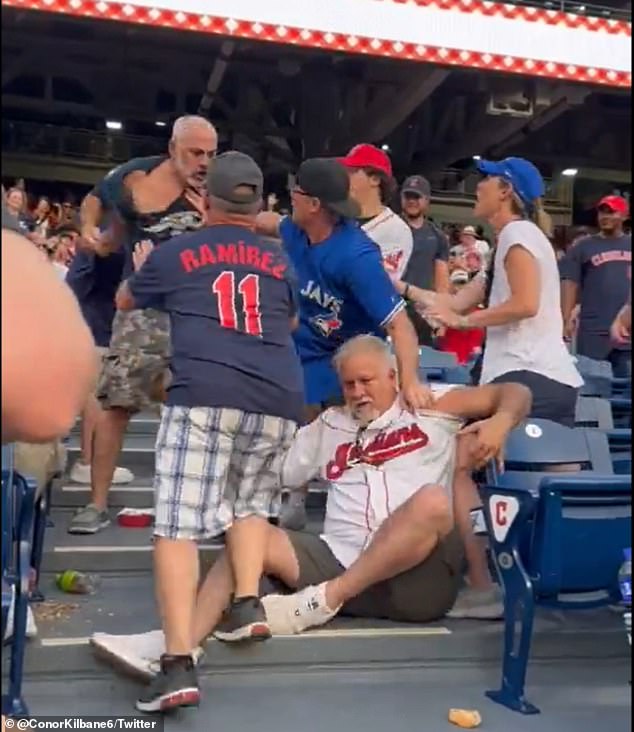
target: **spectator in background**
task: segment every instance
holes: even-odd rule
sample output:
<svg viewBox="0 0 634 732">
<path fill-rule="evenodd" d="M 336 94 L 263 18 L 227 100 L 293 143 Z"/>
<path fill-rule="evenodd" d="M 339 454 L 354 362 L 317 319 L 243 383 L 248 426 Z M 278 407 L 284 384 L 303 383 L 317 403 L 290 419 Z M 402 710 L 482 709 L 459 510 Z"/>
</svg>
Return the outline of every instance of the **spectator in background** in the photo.
<svg viewBox="0 0 634 732">
<path fill-rule="evenodd" d="M 436 347 L 441 351 L 455 354 L 460 365 L 465 365 L 481 352 L 484 340 L 484 330 L 480 328 L 462 330 L 453 328 L 446 328 L 436 341 Z M 450 292 L 454 297 L 471 279 L 469 272 L 463 269 L 455 269 L 450 276 Z"/>
<path fill-rule="evenodd" d="M 577 354 L 598 360 L 610 360 L 615 376 L 626 377 L 631 374 L 631 342 L 614 344 L 610 337 L 610 329 L 619 311 L 628 299 L 630 291 L 629 271 L 631 266 L 631 237 L 624 234 L 623 225 L 630 211 L 626 200 L 617 196 L 607 196 L 600 201 L 598 207 L 599 234 L 581 239 L 570 250 L 560 265 L 562 284 L 562 310 L 564 321 L 564 336 L 571 341 L 575 334 L 574 308 L 580 303 L 576 348 Z"/>
<path fill-rule="evenodd" d="M 456 246 L 452 246 L 449 251 L 448 264 L 449 277 L 451 278 L 452 273 L 457 270 L 464 270 L 468 271 L 465 257 L 463 247 L 458 245 Z"/>
<path fill-rule="evenodd" d="M 490 247 L 487 242 L 480 238 L 476 229 L 474 226 L 465 226 L 460 233 L 460 243 L 467 259 L 469 272 L 486 271 L 490 260 Z"/>
<path fill-rule="evenodd" d="M 611 328 L 611 335 L 612 341 L 616 344 L 620 344 L 631 343 L 631 293 L 630 295 L 630 299 L 619 312 Z"/>
<path fill-rule="evenodd" d="M 360 144 L 351 149 L 347 156 L 340 161 L 347 168 L 350 178 L 350 194 L 360 207 L 359 223 L 367 235 L 379 246 L 386 271 L 400 279 L 403 275 L 411 256 L 413 244 L 412 232 L 402 219 L 389 208 L 388 204 L 394 196 L 397 187 L 393 177 L 392 166 L 389 156 L 381 150 L 369 144 Z"/>
<path fill-rule="evenodd" d="M 27 196 L 23 189 L 18 187 L 12 187 L 7 191 L 5 199 L 8 212 L 14 219 L 20 232 L 26 235 L 31 229 L 32 222 L 27 212 Z"/>
<path fill-rule="evenodd" d="M 43 237 L 47 237 L 51 233 L 54 228 L 54 224 L 52 214 L 52 207 L 50 201 L 47 197 L 40 197 L 32 215 L 33 221 L 33 232 Z"/>
<path fill-rule="evenodd" d="M 115 313 L 114 299 L 122 276 L 125 256 L 123 250 L 116 251 L 109 255 L 102 257 L 84 249 L 79 249 L 72 260 L 66 280 L 78 300 L 82 314 L 92 333 L 97 349 L 100 362 L 102 366 L 107 355 L 112 332 L 112 325 Z M 89 397 L 82 415 L 80 444 L 81 455 L 70 471 L 70 479 L 74 482 L 82 484 L 90 484 L 94 434 L 101 412 L 101 406 L 93 393 Z M 128 483 L 134 479 L 134 475 L 126 468 L 116 466 L 111 483 L 117 485 Z"/>
<path fill-rule="evenodd" d="M 15 233 L 18 227 L 2 204 L 2 441 L 48 442 L 68 433 L 96 380 L 96 363 L 93 340 L 71 293 L 59 280 L 40 252 L 27 240 Z"/>
<path fill-rule="evenodd" d="M 402 279 L 411 284 L 422 289 L 445 293 L 449 292 L 448 246 L 447 238 L 439 228 L 428 219 L 428 215 L 431 201 L 431 187 L 429 181 L 422 176 L 416 175 L 406 179 L 401 191 L 401 202 L 403 218 L 413 232 L 413 248 L 409 263 Z M 433 337 L 432 328 L 424 318 L 416 311 L 412 305 L 408 303 L 408 314 L 417 334 L 419 345 L 431 345 Z"/>
</svg>

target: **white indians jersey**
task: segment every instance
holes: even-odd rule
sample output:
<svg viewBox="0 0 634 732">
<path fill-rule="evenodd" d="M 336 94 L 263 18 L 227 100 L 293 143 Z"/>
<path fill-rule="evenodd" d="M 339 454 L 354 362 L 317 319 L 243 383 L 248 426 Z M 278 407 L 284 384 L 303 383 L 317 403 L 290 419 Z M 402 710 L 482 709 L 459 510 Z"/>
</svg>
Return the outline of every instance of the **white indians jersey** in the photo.
<svg viewBox="0 0 634 732">
<path fill-rule="evenodd" d="M 396 214 L 387 206 L 380 214 L 362 226 L 363 230 L 380 248 L 385 268 L 390 275 L 394 276 L 398 279 L 402 278 L 412 253 L 413 245 L 413 236 L 410 227 Z"/>
<path fill-rule="evenodd" d="M 387 412 L 362 430 L 343 408 L 330 408 L 313 422 L 299 430 L 286 457 L 283 469 L 283 483 L 286 488 L 299 488 L 318 476 L 330 483 L 324 528 L 323 539 L 343 566 L 349 567 L 367 546 L 376 531 L 389 515 L 425 485 L 440 485 L 445 489 L 451 503 L 457 432 L 462 424 L 460 420 L 440 413 L 422 411 L 414 415 L 405 410 L 398 399 Z"/>
</svg>

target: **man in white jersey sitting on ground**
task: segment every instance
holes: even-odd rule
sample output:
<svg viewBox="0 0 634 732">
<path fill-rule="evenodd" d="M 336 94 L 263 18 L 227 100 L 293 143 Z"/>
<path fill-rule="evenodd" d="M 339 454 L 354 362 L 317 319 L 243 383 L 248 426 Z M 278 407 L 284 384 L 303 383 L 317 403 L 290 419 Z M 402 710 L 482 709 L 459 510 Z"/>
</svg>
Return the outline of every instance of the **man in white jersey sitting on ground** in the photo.
<svg viewBox="0 0 634 732">
<path fill-rule="evenodd" d="M 379 246 L 385 268 L 392 276 L 401 277 L 405 271 L 412 253 L 413 243 L 413 235 L 406 223 L 387 205 L 395 195 L 397 185 L 393 177 L 392 165 L 389 157 L 385 152 L 370 144 L 359 144 L 351 149 L 349 153 L 339 161 L 348 169 L 350 177 L 350 194 L 362 210 L 358 221 L 365 233 Z"/>
<path fill-rule="evenodd" d="M 400 405 L 392 354 L 384 342 L 368 335 L 352 338 L 337 352 L 336 365 L 342 384 L 346 407 L 330 409 L 298 432 L 284 462 L 283 483 L 294 489 L 319 474 L 331 482 L 322 536 L 285 530 L 269 525 L 264 564 L 265 574 L 279 580 L 296 595 L 269 595 L 262 599 L 273 634 L 300 632 L 311 626 L 322 625 L 338 613 L 398 621 L 427 622 L 443 617 L 455 602 L 462 575 L 462 549 L 453 520 L 451 488 L 453 477 L 456 436 L 465 420 L 482 419 L 461 430 L 472 433 L 474 456 L 480 464 L 500 455 L 507 435 L 530 412 L 531 394 L 524 386 L 506 383 L 450 390 L 438 397 L 434 409 L 413 415 Z M 154 674 L 165 644 L 161 630 L 138 635 L 116 636 L 100 633 L 93 635 L 93 646 L 121 666 L 146 677 Z M 229 562 L 223 554 L 211 569 L 200 590 L 195 613 L 193 645 L 202 644 L 219 623 L 234 586 Z"/>
</svg>

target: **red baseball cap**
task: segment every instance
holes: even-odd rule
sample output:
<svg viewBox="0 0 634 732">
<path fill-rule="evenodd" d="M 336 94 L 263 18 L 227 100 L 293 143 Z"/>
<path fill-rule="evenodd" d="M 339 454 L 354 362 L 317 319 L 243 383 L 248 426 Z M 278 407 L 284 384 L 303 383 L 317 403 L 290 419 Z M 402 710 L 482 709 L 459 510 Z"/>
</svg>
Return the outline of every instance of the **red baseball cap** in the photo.
<svg viewBox="0 0 634 732">
<path fill-rule="evenodd" d="M 622 197 L 614 195 L 609 195 L 600 200 L 597 206 L 598 209 L 605 207 L 609 208 L 612 212 L 620 214 L 627 217 L 629 213 L 629 206 L 627 201 Z"/>
<path fill-rule="evenodd" d="M 359 144 L 352 148 L 344 158 L 340 158 L 340 162 L 347 168 L 354 169 L 369 168 L 383 173 L 390 177 L 393 175 L 391 162 L 389 156 L 382 150 L 370 144 Z"/>
</svg>

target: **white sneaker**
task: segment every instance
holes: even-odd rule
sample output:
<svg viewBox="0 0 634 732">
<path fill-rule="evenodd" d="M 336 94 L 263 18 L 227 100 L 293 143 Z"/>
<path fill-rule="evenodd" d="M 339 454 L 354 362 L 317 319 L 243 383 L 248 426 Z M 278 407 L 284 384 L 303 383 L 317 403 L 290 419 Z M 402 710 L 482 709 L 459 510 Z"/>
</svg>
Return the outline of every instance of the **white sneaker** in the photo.
<svg viewBox="0 0 634 732">
<path fill-rule="evenodd" d="M 165 638 L 162 630 L 155 630 L 144 633 L 129 635 L 115 635 L 104 633 L 94 633 L 90 641 L 98 656 L 107 660 L 124 672 L 147 681 L 153 679 L 158 673 L 160 669 L 160 656 L 165 653 Z M 197 647 L 192 654 L 195 664 L 199 665 L 204 652 L 202 647 Z"/>
<path fill-rule="evenodd" d="M 262 598 L 262 604 L 265 609 L 268 624 L 273 635 L 287 635 L 298 634 L 312 627 L 322 626 L 335 617 L 340 608 L 333 610 L 327 606 L 325 596 L 326 582 L 316 586 L 309 586 L 293 595 L 269 595 Z"/>
<path fill-rule="evenodd" d="M 77 461 L 74 464 L 70 472 L 70 480 L 77 483 L 89 485 L 91 482 L 91 466 Z M 133 481 L 135 477 L 131 471 L 123 467 L 116 467 L 111 481 L 112 485 L 120 485 L 127 484 Z"/>
</svg>

